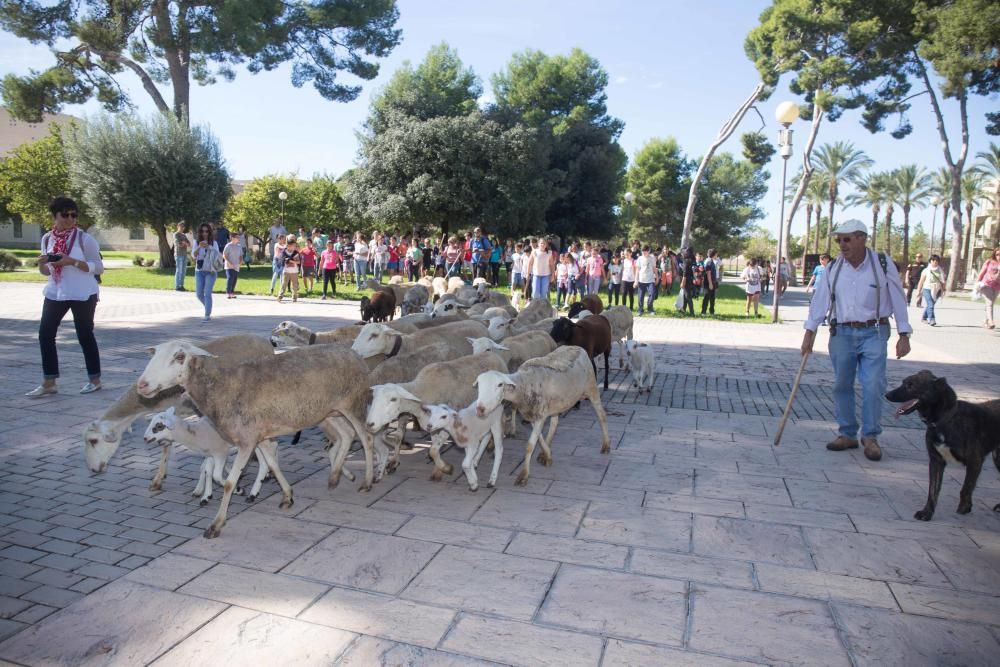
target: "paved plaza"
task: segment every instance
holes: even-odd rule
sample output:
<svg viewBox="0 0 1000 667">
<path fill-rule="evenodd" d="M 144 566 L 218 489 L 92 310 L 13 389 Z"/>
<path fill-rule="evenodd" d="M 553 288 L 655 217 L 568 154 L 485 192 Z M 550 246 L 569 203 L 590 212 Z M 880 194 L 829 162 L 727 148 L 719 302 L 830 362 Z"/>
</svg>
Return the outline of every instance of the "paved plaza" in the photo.
<svg viewBox="0 0 1000 667">
<path fill-rule="evenodd" d="M 294 488 L 295 506 L 281 511 L 274 481 L 253 505 L 235 497 L 221 538 L 202 538 L 222 491 L 204 508 L 191 496 L 201 460 L 176 450 L 162 492 L 148 490 L 160 453 L 142 442 L 145 421 L 137 422 L 103 475 L 90 474 L 84 463 L 81 431 L 136 379 L 147 360 L 144 347 L 181 335 L 200 340 L 231 333 L 265 333 L 285 318 L 322 330 L 356 320 L 357 304 L 307 300 L 285 305 L 263 298 L 217 299 L 213 321 L 205 325 L 193 294 L 106 288 L 97 315 L 106 389 L 84 397 L 75 392 L 87 379 L 69 319 L 59 336 L 60 394 L 35 401 L 21 397 L 40 381 L 36 334 L 41 285 L 3 284 L 0 292 L 0 664 L 39 665 L 744 665 L 996 665 L 1000 655 L 1000 526 L 1000 476 L 989 462 L 978 483 L 971 515 L 955 513 L 964 470 L 949 465 L 933 522 L 912 519 L 926 498 L 927 464 L 922 425 L 914 415 L 896 421 L 886 403 L 882 462 L 870 462 L 857 450 L 832 454 L 823 445 L 835 435 L 830 396 L 832 374 L 822 331 L 780 447 L 771 445 L 796 370 L 806 296 L 791 289 L 782 326 L 761 326 L 688 319 L 637 318 L 636 338 L 656 344 L 658 367 L 653 392 L 637 397 L 614 361 L 610 388 L 605 394 L 613 450 L 602 456 L 594 413 L 586 403 L 560 421 L 550 468 L 533 462 L 527 487 L 515 487 L 527 428 L 506 441 L 498 488 L 470 492 L 461 474 L 434 484 L 422 442 L 368 494 L 345 480 L 333 493 L 327 491 L 328 459 L 320 432 L 309 429 L 297 447 L 282 438 L 280 465 Z M 924 367 L 946 377 L 962 398 L 980 400 L 1000 395 L 1000 333 L 983 330 L 980 305 L 952 298 L 939 305 L 937 329 L 917 325 L 911 357 L 889 363 L 890 384 Z M 460 451 L 444 455 L 460 472 Z M 309 391 L 290 380 L 281 391 Z M 348 464 L 361 473 L 358 454 Z"/>
</svg>

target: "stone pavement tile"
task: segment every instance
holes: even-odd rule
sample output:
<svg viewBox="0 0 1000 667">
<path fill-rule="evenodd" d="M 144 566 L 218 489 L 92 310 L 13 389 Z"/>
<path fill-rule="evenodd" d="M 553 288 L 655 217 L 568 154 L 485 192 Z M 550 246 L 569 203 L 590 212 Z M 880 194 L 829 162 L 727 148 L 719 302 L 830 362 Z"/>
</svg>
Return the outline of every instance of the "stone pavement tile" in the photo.
<svg viewBox="0 0 1000 667">
<path fill-rule="evenodd" d="M 739 588 L 754 589 L 753 571 L 750 563 L 734 560 L 714 558 L 636 548 L 633 552 L 628 565 L 629 571 L 669 578 L 717 584 Z"/>
<path fill-rule="evenodd" d="M 431 482 L 423 479 L 409 478 L 394 488 L 382 498 L 373 504 L 372 508 L 402 513 L 424 515 L 437 518 L 459 520 L 468 520 L 488 499 L 494 491 L 481 486 L 477 492 L 470 492 L 467 485 L 458 485 Z"/>
<path fill-rule="evenodd" d="M 300 514 L 298 518 L 319 523 L 366 530 L 390 534 L 396 531 L 409 519 L 408 515 L 330 501 L 319 501 Z"/>
<path fill-rule="evenodd" d="M 530 467 L 530 475 L 545 479 L 575 484 L 586 484 L 595 485 L 600 484 L 605 475 L 610 460 L 594 461 L 585 458 L 582 463 L 578 461 L 579 457 L 575 457 L 571 455 L 563 455 L 554 449 L 553 454 L 553 465 L 545 466 L 534 460 Z M 522 466 L 520 465 L 512 472 L 520 473 Z M 536 446 L 534 457 L 541 448 Z"/>
<path fill-rule="evenodd" d="M 737 461 L 730 458 L 711 458 L 693 455 L 681 455 L 657 453 L 655 461 L 656 466 L 670 469 L 681 470 L 689 469 L 736 473 L 740 470 Z M 724 443 L 722 447 L 732 447 L 732 443 Z"/>
<path fill-rule="evenodd" d="M 441 548 L 439 544 L 348 529 L 340 529 L 308 550 L 282 570 L 282 574 L 291 574 L 329 583 L 342 585 L 389 594 L 398 594 Z"/>
<path fill-rule="evenodd" d="M 985 627 L 948 620 L 941 620 L 838 603 L 832 606 L 855 665 L 859 667 L 879 667 L 892 664 L 905 665 L 995 665 L 1000 645 Z"/>
<path fill-rule="evenodd" d="M 609 485 L 598 485 L 553 481 L 545 493 L 549 495 L 575 499 L 617 503 L 638 506 L 643 503 L 644 493 L 640 490 L 626 489 Z"/>
<path fill-rule="evenodd" d="M 511 492 L 506 490 L 497 490 L 471 518 L 471 522 L 515 530 L 523 530 L 571 536 L 576 532 L 587 506 L 587 502 L 551 496 Z"/>
<path fill-rule="evenodd" d="M 514 536 L 512 531 L 454 521 L 415 516 L 394 534 L 398 536 L 433 542 L 502 552 Z"/>
<path fill-rule="evenodd" d="M 333 531 L 329 526 L 301 521 L 293 518 L 253 512 L 245 512 L 227 522 L 222 531 L 221 536 L 213 539 L 195 538 L 178 547 L 174 553 L 271 572 L 276 572 Z"/>
<path fill-rule="evenodd" d="M 767 522 L 826 528 L 848 532 L 854 532 L 854 525 L 846 514 L 831 512 L 827 512 L 753 503 L 746 503 L 747 518 Z"/>
<path fill-rule="evenodd" d="M 894 610 L 899 610 L 886 582 L 832 574 L 803 568 L 785 567 L 761 563 L 754 566 L 761 591 L 827 600 L 835 600 Z"/>
<path fill-rule="evenodd" d="M 695 496 L 701 496 L 737 500 L 747 503 L 761 503 L 792 506 L 783 480 L 776 478 L 707 471 L 698 471 L 695 481 Z"/>
<path fill-rule="evenodd" d="M 26 624 L 6 619 L 0 619 L 0 641 L 1 641 L 16 634 L 28 626 Z M 13 667 L 14 663 L 9 663 L 0 658 L 0 666 L 5 667 L 9 665 Z"/>
<path fill-rule="evenodd" d="M 913 614 L 938 617 L 956 621 L 964 620 L 989 625 L 1000 626 L 1000 597 L 974 594 L 966 592 L 895 583 L 889 584 L 896 597 L 903 612 Z"/>
<path fill-rule="evenodd" d="M 849 533 L 812 528 L 804 528 L 805 536 L 817 568 L 821 571 L 871 579 L 948 587 L 949 583 L 932 559 L 916 540 Z"/>
<path fill-rule="evenodd" d="M 484 667 L 498 664 L 477 659 L 390 641 L 371 637 L 363 636 L 348 649 L 337 664 L 341 667 Z"/>
<path fill-rule="evenodd" d="M 600 664 L 603 640 L 598 637 L 556 629 L 546 628 L 531 624 L 467 614 L 463 614 L 442 644 L 441 648 L 468 655 L 494 660 L 502 663 L 527 667 L 537 665 L 574 667 Z"/>
<path fill-rule="evenodd" d="M 694 516 L 693 551 L 697 554 L 811 568 L 813 566 L 799 527 L 745 520 L 700 516 Z"/>
<path fill-rule="evenodd" d="M 26 600 L 4 596 L 0 596 L 0 619 L 8 619 L 13 617 L 32 606 L 33 602 Z"/>
<path fill-rule="evenodd" d="M 776 477 L 805 479 L 822 482 L 828 481 L 823 469 L 811 467 L 792 465 L 765 465 L 743 462 L 738 463 L 738 471 L 743 474 Z"/>
<path fill-rule="evenodd" d="M 26 579 L 18 578 L 4 575 L 0 575 L 0 595 L 13 597 L 17 597 L 25 593 L 30 590 L 39 586 L 42 582 L 36 582 Z M 38 571 L 47 571 L 43 569 Z"/>
<path fill-rule="evenodd" d="M 613 636 L 680 646 L 683 640 L 687 605 L 687 583 L 638 575 L 566 565 L 562 567 L 537 618 L 538 622 Z"/>
<path fill-rule="evenodd" d="M 776 458 L 769 445 L 741 443 L 730 443 L 714 441 L 699 441 L 697 443 L 697 451 L 698 457 L 710 461 L 720 461 L 761 465 L 776 465 Z"/>
<path fill-rule="evenodd" d="M 58 611 L 58 608 L 42 604 L 35 604 L 15 617 L 11 620 L 29 624 L 34 624 L 55 612 Z"/>
<path fill-rule="evenodd" d="M 322 500 L 358 505 L 370 505 L 386 495 L 408 478 L 400 474 L 388 475 L 374 485 L 370 492 L 358 492 L 358 485 L 363 478 L 363 466 L 359 465 L 348 466 L 358 477 L 358 481 L 352 482 L 342 477 L 337 487 L 332 491 L 328 489 L 329 470 L 328 466 L 313 474 L 293 484 L 293 492 L 297 502 L 300 498 Z"/>
<path fill-rule="evenodd" d="M 757 664 L 683 650 L 625 641 L 617 639 L 609 639 L 601 667 L 662 667 L 668 665 L 672 667 L 748 667 Z"/>
<path fill-rule="evenodd" d="M 332 665 L 356 637 L 351 633 L 265 613 L 233 607 L 227 610 L 169 651 L 152 665 L 159 667 L 219 664 L 321 666 Z"/>
<path fill-rule="evenodd" d="M 181 587 L 177 592 L 218 601 L 264 612 L 293 617 L 297 615 L 328 589 L 326 585 L 306 581 L 285 575 L 267 573 L 223 564 L 219 564 Z"/>
<path fill-rule="evenodd" d="M 301 619 L 309 622 L 359 633 L 430 648 L 434 648 L 450 627 L 455 616 L 455 611 L 415 603 L 387 596 L 342 588 L 334 587 L 300 615 Z"/>
<path fill-rule="evenodd" d="M 614 460 L 610 465 L 602 483 L 605 486 L 639 490 L 650 492 L 690 495 L 695 472 L 690 468 L 673 468 L 666 466 L 651 466 L 630 461 Z"/>
<path fill-rule="evenodd" d="M 850 665 L 850 659 L 838 637 L 837 630 L 826 603 L 761 593 L 704 586 L 692 585 L 692 620 L 689 643 L 690 648 L 732 657 L 760 661 L 775 665 Z"/>
<path fill-rule="evenodd" d="M 857 532 L 861 533 L 914 539 L 928 546 L 946 544 L 950 547 L 974 547 L 975 545 L 967 533 L 958 527 L 933 521 L 925 522 L 908 518 L 901 520 L 889 520 L 866 516 L 854 515 L 852 519 Z"/>
<path fill-rule="evenodd" d="M 648 547 L 687 552 L 690 546 L 691 524 L 691 515 L 686 513 L 641 508 L 605 503 L 592 503 L 577 534 L 579 538 L 609 542 L 623 545 Z"/>
<path fill-rule="evenodd" d="M 129 581 L 117 581 L 88 596 L 1 644 L 0 657 L 27 664 L 107 665 L 144 665 L 221 612 L 225 605 L 144 586 Z"/>
<path fill-rule="evenodd" d="M 79 593 L 54 586 L 44 585 L 23 594 L 22 599 L 37 603 L 59 608 L 65 607 L 84 596 Z"/>
<path fill-rule="evenodd" d="M 989 549 L 995 553 L 1000 552 L 1000 531 L 989 531 L 970 528 L 963 530 L 976 544 L 982 548 Z"/>
<path fill-rule="evenodd" d="M 955 546 L 945 543 L 933 543 L 925 540 L 920 542 L 945 575 L 958 590 L 973 591 L 988 594 L 996 594 L 1000 589 L 1000 550 L 993 548 L 963 547 Z"/>
<path fill-rule="evenodd" d="M 876 487 L 828 483 L 824 484 L 806 480 L 788 479 L 787 485 L 795 507 L 807 509 L 875 517 L 886 519 L 895 519 L 899 518 L 896 512 Z"/>
<path fill-rule="evenodd" d="M 603 568 L 624 569 L 628 552 L 628 548 L 571 538 L 531 533 L 518 533 L 504 552 L 510 554 Z"/>
<path fill-rule="evenodd" d="M 740 501 L 724 500 L 704 497 L 670 494 L 647 493 L 643 506 L 648 508 L 735 518 L 745 518 L 744 504 Z"/>
<path fill-rule="evenodd" d="M 400 596 L 415 601 L 472 611 L 501 615 L 520 620 L 530 620 L 544 597 L 558 565 L 553 562 L 446 545 Z"/>
</svg>

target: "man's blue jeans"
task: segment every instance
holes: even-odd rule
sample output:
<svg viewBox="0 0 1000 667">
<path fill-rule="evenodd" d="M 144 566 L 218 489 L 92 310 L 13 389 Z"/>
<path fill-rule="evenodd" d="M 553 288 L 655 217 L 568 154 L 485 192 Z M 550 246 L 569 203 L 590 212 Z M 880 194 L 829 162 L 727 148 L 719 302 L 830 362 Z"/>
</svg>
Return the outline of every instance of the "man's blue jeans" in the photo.
<svg viewBox="0 0 1000 667">
<path fill-rule="evenodd" d="M 367 270 L 368 264 L 367 260 L 360 260 L 354 259 L 356 288 L 360 291 L 362 288 L 363 284 L 367 279 Z"/>
<path fill-rule="evenodd" d="M 886 374 L 887 352 L 887 342 L 891 333 L 891 325 L 858 329 L 842 326 L 836 328 L 836 335 L 831 335 L 828 347 L 835 374 L 833 396 L 840 435 L 857 439 L 859 426 L 856 413 L 854 385 L 856 376 L 860 379 L 862 394 L 862 421 L 861 436 L 866 437 L 877 437 L 882 431 L 880 422 L 884 396 L 887 386 Z"/>
<path fill-rule="evenodd" d="M 187 255 L 183 256 L 176 256 L 175 259 L 176 264 L 175 273 L 175 289 L 183 288 L 187 264 Z"/>
</svg>

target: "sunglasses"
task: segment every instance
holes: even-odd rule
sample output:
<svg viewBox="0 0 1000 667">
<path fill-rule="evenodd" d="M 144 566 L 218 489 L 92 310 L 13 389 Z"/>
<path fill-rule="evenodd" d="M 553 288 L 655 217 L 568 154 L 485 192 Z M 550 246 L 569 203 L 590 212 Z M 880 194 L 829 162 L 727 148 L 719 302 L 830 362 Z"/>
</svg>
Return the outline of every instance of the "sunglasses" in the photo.
<svg viewBox="0 0 1000 667">
<path fill-rule="evenodd" d="M 843 237 L 836 237 L 835 241 L 839 244 L 850 243 L 853 237 L 847 236 Z"/>
<path fill-rule="evenodd" d="M 78 218 L 78 211 L 64 211 L 59 213 L 59 215 L 65 218 L 70 218 L 74 219 Z"/>
</svg>

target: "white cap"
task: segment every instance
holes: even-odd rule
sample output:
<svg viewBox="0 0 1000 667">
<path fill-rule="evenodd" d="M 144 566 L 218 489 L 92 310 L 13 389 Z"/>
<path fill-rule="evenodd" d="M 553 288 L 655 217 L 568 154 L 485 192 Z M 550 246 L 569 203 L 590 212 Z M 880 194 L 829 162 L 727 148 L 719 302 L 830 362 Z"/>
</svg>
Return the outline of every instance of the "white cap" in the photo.
<svg viewBox="0 0 1000 667">
<path fill-rule="evenodd" d="M 838 224 L 838 225 L 832 232 L 833 235 L 840 235 L 856 233 L 863 233 L 867 234 L 869 230 L 865 223 L 857 219 L 849 219 Z"/>
</svg>

